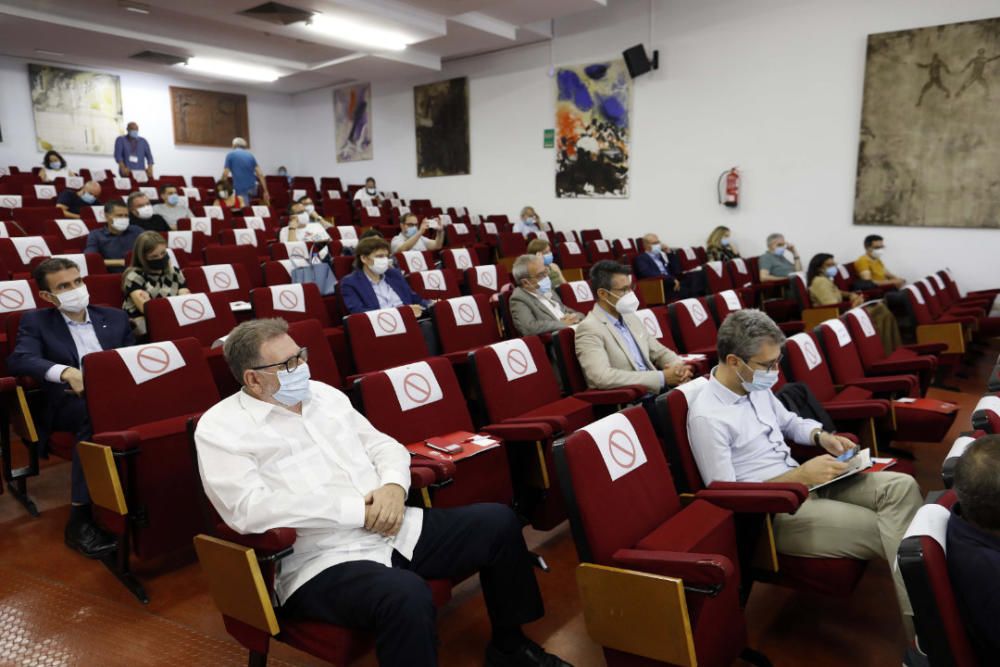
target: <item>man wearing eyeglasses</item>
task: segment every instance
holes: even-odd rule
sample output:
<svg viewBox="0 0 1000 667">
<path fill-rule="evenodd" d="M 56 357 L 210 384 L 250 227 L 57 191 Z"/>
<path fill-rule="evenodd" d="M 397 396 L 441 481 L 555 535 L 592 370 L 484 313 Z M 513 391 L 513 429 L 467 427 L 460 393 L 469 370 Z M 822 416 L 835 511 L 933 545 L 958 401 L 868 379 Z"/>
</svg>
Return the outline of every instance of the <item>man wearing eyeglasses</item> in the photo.
<svg viewBox="0 0 1000 667">
<path fill-rule="evenodd" d="M 240 533 L 257 533 L 282 526 L 296 529 L 294 552 L 282 559 L 274 587 L 284 615 L 375 632 L 377 661 L 384 667 L 431 667 L 437 664 L 435 609 L 426 578 L 459 578 L 478 571 L 493 631 L 485 662 L 490 667 L 565 666 L 565 662 L 543 650 L 521 633 L 521 625 L 543 616 L 542 601 L 518 520 L 509 507 L 497 504 L 479 504 L 457 508 L 425 510 L 405 505 L 410 479 L 408 451 L 394 439 L 374 429 L 339 390 L 310 379 L 307 351 L 289 337 L 284 319 L 262 319 L 239 324 L 226 338 L 223 355 L 243 389 L 220 402 L 201 417 L 195 435 L 201 476 L 207 495 L 225 523 Z"/>
<path fill-rule="evenodd" d="M 835 479 L 847 470 L 848 464 L 835 458 L 848 454 L 855 444 L 841 436 L 824 432 L 820 422 L 802 418 L 786 409 L 770 390 L 778 380 L 784 334 L 764 312 L 749 309 L 732 312 L 719 328 L 717 342 L 719 364 L 713 369 L 709 383 L 695 397 L 689 409 L 687 425 L 693 455 L 705 486 L 715 482 L 797 482 L 811 488 Z M 777 551 L 792 556 L 820 558 L 885 559 L 892 563 L 906 529 L 923 500 L 913 476 L 891 472 L 857 474 L 813 491 L 794 514 L 778 514 L 773 521 Z M 912 610 L 899 572 L 894 572 L 897 596 L 907 629 L 913 637 Z M 813 446 L 826 451 L 800 464 L 794 460 L 786 441 Z"/>
</svg>

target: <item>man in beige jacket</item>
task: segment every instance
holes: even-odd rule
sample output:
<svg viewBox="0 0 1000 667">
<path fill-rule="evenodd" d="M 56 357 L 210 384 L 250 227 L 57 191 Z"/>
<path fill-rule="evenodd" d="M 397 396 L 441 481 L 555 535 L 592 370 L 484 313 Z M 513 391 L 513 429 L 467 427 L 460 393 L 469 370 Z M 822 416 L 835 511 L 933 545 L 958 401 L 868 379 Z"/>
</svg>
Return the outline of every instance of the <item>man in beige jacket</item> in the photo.
<svg viewBox="0 0 1000 667">
<path fill-rule="evenodd" d="M 634 314 L 638 307 L 638 300 L 632 288 L 630 267 L 606 259 L 596 263 L 590 270 L 591 288 L 598 302 L 576 330 L 576 353 L 589 387 L 599 389 L 608 389 L 631 385 L 645 385 L 651 393 L 658 394 L 668 387 L 680 384 L 692 378 L 692 372 L 681 360 L 678 355 L 661 344 L 647 332 L 641 321 Z"/>
</svg>

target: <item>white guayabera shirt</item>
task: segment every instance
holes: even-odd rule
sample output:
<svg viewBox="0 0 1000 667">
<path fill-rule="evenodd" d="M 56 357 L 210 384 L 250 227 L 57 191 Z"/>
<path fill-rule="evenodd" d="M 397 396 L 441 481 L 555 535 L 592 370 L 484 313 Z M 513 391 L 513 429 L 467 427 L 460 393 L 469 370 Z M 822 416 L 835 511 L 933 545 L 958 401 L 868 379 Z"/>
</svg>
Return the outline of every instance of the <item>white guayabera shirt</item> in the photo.
<svg viewBox="0 0 1000 667">
<path fill-rule="evenodd" d="M 410 559 L 422 529 L 423 509 L 407 507 L 399 534 L 390 538 L 365 530 L 365 495 L 388 483 L 398 484 L 408 492 L 410 481 L 410 454 L 398 441 L 376 430 L 351 404 L 347 396 L 326 384 L 311 381 L 311 397 L 302 403 L 302 415 L 254 398 L 241 391 L 216 404 L 200 419 L 195 436 L 201 476 L 209 499 L 227 525 L 241 533 L 257 533 L 282 526 L 296 529 L 294 552 L 282 560 L 275 587 L 279 601 L 284 602 L 299 586 L 329 567 L 349 561 L 368 560 L 390 566 L 393 549 Z"/>
</svg>

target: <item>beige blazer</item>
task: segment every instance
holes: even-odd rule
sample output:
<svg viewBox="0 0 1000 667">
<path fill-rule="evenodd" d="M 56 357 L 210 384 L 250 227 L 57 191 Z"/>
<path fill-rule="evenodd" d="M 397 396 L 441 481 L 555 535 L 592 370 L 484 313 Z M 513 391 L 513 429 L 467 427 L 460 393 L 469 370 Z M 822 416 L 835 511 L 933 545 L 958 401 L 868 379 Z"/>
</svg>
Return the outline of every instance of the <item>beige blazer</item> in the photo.
<svg viewBox="0 0 1000 667">
<path fill-rule="evenodd" d="M 642 371 L 638 370 L 625 342 L 600 306 L 596 305 L 583 321 L 578 325 L 575 334 L 575 347 L 577 356 L 589 387 L 599 389 L 608 389 L 637 384 L 645 385 L 652 393 L 659 393 L 664 386 L 662 370 L 681 361 L 678 355 L 661 344 L 647 332 L 640 319 L 634 315 L 623 315 L 623 320 L 636 342 L 649 368 L 662 369 Z"/>
<path fill-rule="evenodd" d="M 512 292 L 509 302 L 512 320 L 516 330 L 522 336 L 536 335 L 565 328 L 567 325 L 555 318 L 550 310 L 540 303 L 538 298 L 520 287 L 516 287 Z M 550 296 L 563 315 L 580 313 L 565 306 L 553 291 Z"/>
</svg>

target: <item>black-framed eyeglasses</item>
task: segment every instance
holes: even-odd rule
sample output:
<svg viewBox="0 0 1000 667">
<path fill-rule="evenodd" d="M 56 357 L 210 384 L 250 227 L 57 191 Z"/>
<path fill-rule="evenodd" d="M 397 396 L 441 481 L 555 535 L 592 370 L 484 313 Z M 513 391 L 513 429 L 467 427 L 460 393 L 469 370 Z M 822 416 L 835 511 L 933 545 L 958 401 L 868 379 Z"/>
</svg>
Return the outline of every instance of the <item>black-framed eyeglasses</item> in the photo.
<svg viewBox="0 0 1000 667">
<path fill-rule="evenodd" d="M 283 361 L 249 368 L 256 371 L 274 367 L 282 367 L 287 372 L 291 372 L 301 364 L 308 361 L 308 347 L 302 347 L 296 354 Z"/>
<path fill-rule="evenodd" d="M 751 364 L 761 368 L 767 371 L 774 371 L 780 369 L 780 364 L 783 359 L 783 355 L 781 355 L 773 362 L 769 364 L 764 364 L 764 363 L 748 359 L 743 362 L 752 368 Z"/>
<path fill-rule="evenodd" d="M 620 288 L 609 288 L 607 291 L 618 296 L 624 296 L 624 295 L 634 291 L 634 287 L 632 285 L 628 285 Z"/>
</svg>

